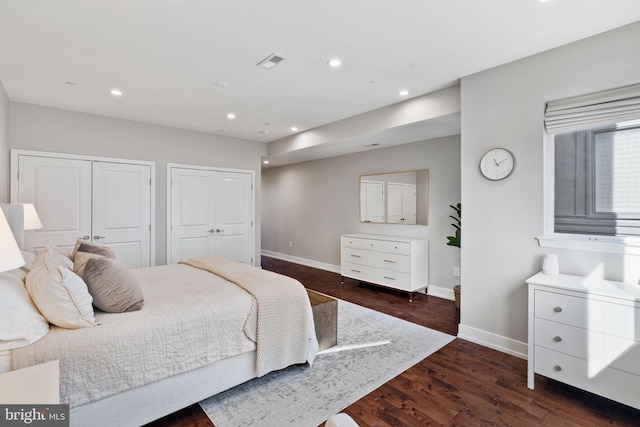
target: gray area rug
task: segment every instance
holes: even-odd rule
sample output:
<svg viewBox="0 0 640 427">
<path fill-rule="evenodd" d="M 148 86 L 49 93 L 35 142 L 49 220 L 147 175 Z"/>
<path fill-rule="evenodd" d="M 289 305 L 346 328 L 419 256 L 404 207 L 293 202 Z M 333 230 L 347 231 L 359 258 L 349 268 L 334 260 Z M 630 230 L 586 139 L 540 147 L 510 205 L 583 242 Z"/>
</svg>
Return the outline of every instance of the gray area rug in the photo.
<svg viewBox="0 0 640 427">
<path fill-rule="evenodd" d="M 216 427 L 277 426 L 316 427 L 329 418 L 436 351 L 453 340 L 453 336 L 436 331 L 344 301 L 339 300 L 338 313 L 338 345 L 319 353 L 312 367 L 296 365 L 252 380 L 199 403 Z"/>
</svg>

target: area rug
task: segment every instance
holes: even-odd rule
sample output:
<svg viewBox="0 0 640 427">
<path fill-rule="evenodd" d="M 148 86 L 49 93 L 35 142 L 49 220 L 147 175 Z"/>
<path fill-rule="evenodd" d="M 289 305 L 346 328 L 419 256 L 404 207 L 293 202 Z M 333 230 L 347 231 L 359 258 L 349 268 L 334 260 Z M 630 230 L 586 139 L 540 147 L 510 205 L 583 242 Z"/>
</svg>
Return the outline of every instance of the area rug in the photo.
<svg viewBox="0 0 640 427">
<path fill-rule="evenodd" d="M 338 300 L 338 345 L 319 353 L 312 367 L 296 365 L 252 380 L 199 403 L 216 427 L 277 426 L 316 427 L 329 418 L 436 351 L 453 340 L 453 336 L 436 331 L 344 301 Z"/>
</svg>

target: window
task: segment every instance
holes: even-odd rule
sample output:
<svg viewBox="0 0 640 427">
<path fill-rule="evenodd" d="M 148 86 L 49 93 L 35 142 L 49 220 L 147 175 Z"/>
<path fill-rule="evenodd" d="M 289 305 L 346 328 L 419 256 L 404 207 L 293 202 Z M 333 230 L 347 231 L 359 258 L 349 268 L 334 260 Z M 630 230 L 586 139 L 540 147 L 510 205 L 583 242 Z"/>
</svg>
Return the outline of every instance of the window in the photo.
<svg viewBox="0 0 640 427">
<path fill-rule="evenodd" d="M 544 120 L 545 128 L 548 134 L 547 147 L 551 156 L 547 157 L 546 214 L 546 236 L 539 238 L 541 246 L 640 254 L 640 84 L 546 103 Z"/>
<path fill-rule="evenodd" d="M 640 120 L 585 130 L 556 134 L 554 141 L 555 160 L 554 207 L 554 233 L 563 233 L 614 236 L 640 236 Z"/>
</svg>

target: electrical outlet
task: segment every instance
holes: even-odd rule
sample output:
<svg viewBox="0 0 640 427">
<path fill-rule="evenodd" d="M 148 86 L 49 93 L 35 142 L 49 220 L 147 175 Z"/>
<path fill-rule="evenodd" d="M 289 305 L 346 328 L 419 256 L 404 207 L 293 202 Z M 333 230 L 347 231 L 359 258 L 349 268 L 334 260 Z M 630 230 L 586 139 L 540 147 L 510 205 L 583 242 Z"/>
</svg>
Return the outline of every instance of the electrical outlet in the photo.
<svg viewBox="0 0 640 427">
<path fill-rule="evenodd" d="M 455 277 L 459 277 L 460 275 L 459 267 L 453 267 L 453 276 Z"/>
<path fill-rule="evenodd" d="M 293 244 L 290 240 L 289 244 L 289 248 L 292 248 L 293 246 Z"/>
</svg>

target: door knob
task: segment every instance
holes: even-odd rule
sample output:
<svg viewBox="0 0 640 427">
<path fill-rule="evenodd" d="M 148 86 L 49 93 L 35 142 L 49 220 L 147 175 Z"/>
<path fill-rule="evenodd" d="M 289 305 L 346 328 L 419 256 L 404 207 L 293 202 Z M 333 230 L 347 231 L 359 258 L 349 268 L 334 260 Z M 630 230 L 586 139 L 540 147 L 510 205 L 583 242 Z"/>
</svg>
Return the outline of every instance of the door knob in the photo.
<svg viewBox="0 0 640 427">
<path fill-rule="evenodd" d="M 224 230 L 218 229 L 215 230 L 217 233 L 224 232 Z"/>
<path fill-rule="evenodd" d="M 90 236 L 89 235 L 85 235 L 81 237 L 79 237 L 79 239 L 84 240 L 86 241 L 90 239 Z"/>
<path fill-rule="evenodd" d="M 102 236 L 96 235 L 92 238 L 95 240 L 105 239 L 106 237 L 107 236 Z"/>
<path fill-rule="evenodd" d="M 213 229 L 208 230 L 207 232 L 211 233 L 215 233 L 217 231 Z"/>
</svg>

